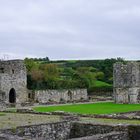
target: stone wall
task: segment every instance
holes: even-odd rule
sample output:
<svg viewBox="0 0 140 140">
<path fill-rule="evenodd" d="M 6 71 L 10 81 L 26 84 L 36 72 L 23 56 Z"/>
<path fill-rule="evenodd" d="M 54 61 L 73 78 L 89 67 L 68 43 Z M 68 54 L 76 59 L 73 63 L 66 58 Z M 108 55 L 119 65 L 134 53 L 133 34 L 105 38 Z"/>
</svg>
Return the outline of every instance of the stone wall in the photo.
<svg viewBox="0 0 140 140">
<path fill-rule="evenodd" d="M 13 139 L 20 140 L 27 140 L 25 139 L 32 140 L 78 140 L 139 140 L 140 138 L 140 126 L 136 125 L 105 125 L 88 123 L 76 122 L 67 121 L 63 121 L 63 122 L 52 123 L 48 124 L 42 124 L 38 125 L 24 126 L 19 127 L 5 130 L 0 130 L 0 139 L 5 140 L 15 140 Z"/>
<path fill-rule="evenodd" d="M 71 140 L 129 140 L 128 133 L 126 132 L 113 132 L 105 134 L 101 134 L 90 136 L 85 137 L 70 139 Z"/>
<path fill-rule="evenodd" d="M 99 91 L 97 92 L 92 92 L 88 95 L 91 96 L 95 96 L 108 97 L 112 97 L 113 93 L 113 90 L 112 92 L 110 91 Z"/>
<path fill-rule="evenodd" d="M 105 125 L 98 124 L 86 123 L 74 123 L 71 130 L 71 134 L 70 137 L 73 138 L 78 138 L 87 136 L 91 136 L 99 134 L 105 134 L 110 133 L 116 131 L 114 132 L 125 131 L 128 129 L 122 126 Z"/>
<path fill-rule="evenodd" d="M 5 140 L 12 140 L 10 139 L 18 136 L 19 138 L 17 140 L 21 138 L 29 139 L 40 140 L 65 140 L 69 139 L 69 136 L 71 128 L 71 123 L 69 122 L 60 122 L 56 123 L 44 124 L 28 126 L 19 127 L 11 129 L 5 130 L 0 130 L 1 135 L 0 136 L 0 140 L 3 137 L 5 137 L 9 136 L 10 137 Z"/>
<path fill-rule="evenodd" d="M 56 102 L 60 102 L 75 101 L 79 101 L 86 100 L 88 99 L 87 94 L 87 90 L 85 89 L 76 89 L 72 90 L 72 89 L 70 90 L 43 90 L 35 91 L 35 96 L 34 94 L 35 98 L 34 96 L 35 99 L 34 100 L 40 103 Z"/>
<path fill-rule="evenodd" d="M 121 63 L 117 63 L 114 65 L 114 69 L 113 73 L 114 77 L 114 94 L 115 102 L 118 103 L 140 103 L 140 63 L 138 62 L 130 62 L 125 65 Z"/>
<path fill-rule="evenodd" d="M 27 79 L 26 68 L 22 60 L 11 60 L 9 61 L 0 61 L 0 91 L 0 96 L 1 100 L 6 101 L 4 102 L 9 103 L 10 93 L 10 91 L 14 91 L 14 93 L 12 93 L 11 98 L 14 94 L 15 98 L 15 102 L 17 103 L 21 103 L 26 101 L 27 99 L 27 91 L 26 87 L 27 83 Z"/>
<path fill-rule="evenodd" d="M 6 108 L 6 104 L 2 101 L 0 99 L 0 111 L 4 111 Z"/>
</svg>

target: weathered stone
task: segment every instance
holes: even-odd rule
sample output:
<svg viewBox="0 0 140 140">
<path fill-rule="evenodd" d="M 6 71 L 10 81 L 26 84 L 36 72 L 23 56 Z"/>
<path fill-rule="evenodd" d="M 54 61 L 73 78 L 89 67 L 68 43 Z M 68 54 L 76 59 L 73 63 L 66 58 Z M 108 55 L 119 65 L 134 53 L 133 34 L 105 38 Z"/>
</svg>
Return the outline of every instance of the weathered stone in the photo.
<svg viewBox="0 0 140 140">
<path fill-rule="evenodd" d="M 101 134 L 90 136 L 78 138 L 70 139 L 71 140 L 128 140 L 129 139 L 128 134 L 127 132 L 110 132 L 112 133 L 102 134 L 101 136 Z"/>
<path fill-rule="evenodd" d="M 22 60 L 11 60 L 9 61 L 0 61 L 0 100 L 1 100 L 7 104 L 12 103 L 19 103 L 26 102 L 27 100 L 27 91 L 26 87 L 27 83 L 27 79 L 26 68 Z"/>
<path fill-rule="evenodd" d="M 87 89 L 71 89 L 67 90 L 41 90 L 35 91 L 35 99 L 33 99 L 41 104 L 45 104 L 46 102 L 46 104 L 50 102 L 51 103 L 59 103 L 63 102 L 64 103 L 70 101 L 68 102 L 77 101 L 83 101 L 88 99 L 87 93 Z"/>
<path fill-rule="evenodd" d="M 5 133 L 3 134 L 11 136 L 13 135 L 13 137 L 16 136 L 23 138 L 27 138 L 33 140 L 67 140 L 69 137 L 70 132 L 71 128 L 71 123 L 67 121 L 63 122 L 54 123 L 46 124 L 35 125 L 19 127 L 13 129 L 1 130 L 1 133 Z M 5 139 L 8 140 L 12 140 L 10 139 Z"/>
<path fill-rule="evenodd" d="M 140 103 L 140 63 L 138 62 L 129 62 L 125 65 L 121 63 L 116 63 L 114 66 L 114 73 L 113 71 L 114 79 L 114 94 L 115 102 L 118 103 Z"/>
<path fill-rule="evenodd" d="M 67 139 L 76 140 L 139 140 L 140 138 L 140 126 L 134 125 L 105 125 L 88 123 L 76 122 L 68 121 L 65 121 L 61 122 L 54 123 L 35 125 L 27 126 L 23 126 L 11 129 L 1 130 L 0 131 L 0 139 L 5 140 L 13 140 L 11 139 L 15 138 L 15 140 L 22 140 L 26 139 L 31 140 L 69 140 Z"/>
<path fill-rule="evenodd" d="M 101 134 L 110 133 L 113 131 L 115 131 L 115 129 L 119 129 L 117 130 L 121 129 L 117 126 L 105 125 L 101 125 L 89 123 L 75 123 L 72 125 L 70 138 L 76 138 L 88 136 L 92 136 L 97 134 Z"/>
<path fill-rule="evenodd" d="M 5 134 L 5 133 L 2 133 L 0 134 L 0 140 L 27 140 L 28 139 L 22 138 L 16 135 Z M 29 139 L 28 140 L 29 140 Z"/>
</svg>

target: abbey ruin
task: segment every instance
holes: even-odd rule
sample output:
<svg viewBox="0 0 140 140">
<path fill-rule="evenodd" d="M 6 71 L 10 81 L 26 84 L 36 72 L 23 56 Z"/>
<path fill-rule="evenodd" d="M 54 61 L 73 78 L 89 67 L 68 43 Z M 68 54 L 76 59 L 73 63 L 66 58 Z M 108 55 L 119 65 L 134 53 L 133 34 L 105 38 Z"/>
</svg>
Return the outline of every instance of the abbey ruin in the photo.
<svg viewBox="0 0 140 140">
<path fill-rule="evenodd" d="M 140 103 L 140 62 L 129 62 L 126 64 L 120 63 L 116 63 L 114 66 L 114 73 L 113 71 L 114 79 L 114 94 L 115 102 L 118 103 Z"/>
<path fill-rule="evenodd" d="M 27 76 L 26 67 L 23 61 L 21 60 L 11 60 L 7 61 L 0 61 L 0 103 L 2 102 L 6 104 L 20 104 L 32 101 L 35 102 L 41 103 L 54 102 L 58 103 L 62 101 L 74 101 L 87 100 L 87 90 L 85 89 L 78 89 L 74 90 L 70 89 L 66 90 L 49 90 L 43 91 L 41 90 L 37 91 L 33 91 L 29 92 L 29 91 L 27 88 Z"/>
<path fill-rule="evenodd" d="M 26 68 L 22 60 L 11 60 L 9 61 L 0 61 L 0 100 L 8 104 L 9 103 L 22 103 L 27 101 L 27 88 L 26 90 L 27 84 Z"/>
</svg>

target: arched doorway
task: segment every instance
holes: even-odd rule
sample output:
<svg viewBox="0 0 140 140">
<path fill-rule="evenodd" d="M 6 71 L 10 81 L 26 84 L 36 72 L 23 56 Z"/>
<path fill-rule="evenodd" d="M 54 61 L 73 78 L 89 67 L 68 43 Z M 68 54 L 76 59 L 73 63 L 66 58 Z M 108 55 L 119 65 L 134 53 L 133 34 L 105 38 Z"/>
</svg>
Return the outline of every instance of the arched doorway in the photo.
<svg viewBox="0 0 140 140">
<path fill-rule="evenodd" d="M 9 93 L 9 103 L 16 103 L 16 93 L 14 88 L 12 88 Z"/>
</svg>

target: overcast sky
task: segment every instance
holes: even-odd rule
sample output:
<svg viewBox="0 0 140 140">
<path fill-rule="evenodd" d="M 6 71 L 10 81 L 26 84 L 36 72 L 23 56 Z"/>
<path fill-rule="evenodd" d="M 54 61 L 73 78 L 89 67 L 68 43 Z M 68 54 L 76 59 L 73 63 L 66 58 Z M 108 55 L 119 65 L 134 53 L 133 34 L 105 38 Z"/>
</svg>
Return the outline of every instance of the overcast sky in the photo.
<svg viewBox="0 0 140 140">
<path fill-rule="evenodd" d="M 47 56 L 51 59 L 96 59 L 111 58 L 122 57 L 126 59 L 140 59 L 140 0 L 0 0 L 0 57 L 7 56 L 7 55 L 11 58 L 38 57 L 43 57 Z"/>
</svg>

